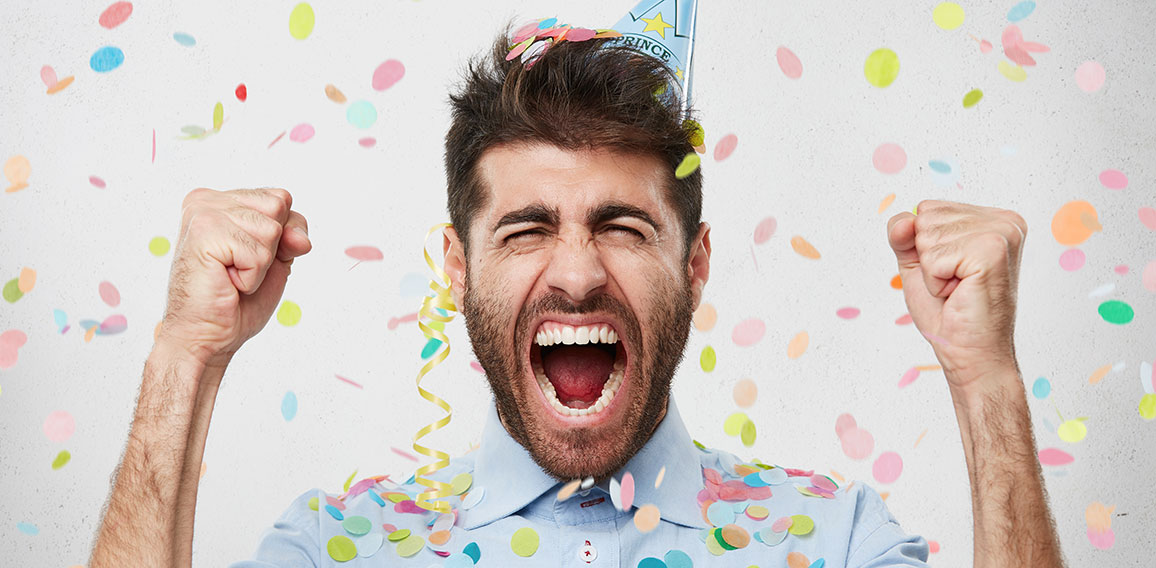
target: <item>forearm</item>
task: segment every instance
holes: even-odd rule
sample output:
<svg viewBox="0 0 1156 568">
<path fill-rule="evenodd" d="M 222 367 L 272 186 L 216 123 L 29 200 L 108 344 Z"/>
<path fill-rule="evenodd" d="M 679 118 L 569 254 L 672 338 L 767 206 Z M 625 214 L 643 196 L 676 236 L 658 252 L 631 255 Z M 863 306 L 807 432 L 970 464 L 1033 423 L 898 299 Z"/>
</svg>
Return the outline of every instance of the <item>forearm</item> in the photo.
<svg viewBox="0 0 1156 568">
<path fill-rule="evenodd" d="M 1008 370 L 982 379 L 970 392 L 952 392 L 970 478 L 974 527 L 974 567 L 1018 566 L 1063 567 L 1063 561 L 1058 540 L 1048 507 L 1023 383 L 1017 369 Z"/>
<path fill-rule="evenodd" d="M 114 484 L 92 553 L 90 567 L 137 565 L 146 566 L 186 566 L 190 565 L 194 515 L 200 467 L 214 401 L 224 366 L 207 368 L 173 348 L 159 343 L 146 360 L 137 407 L 123 458 L 115 474 Z"/>
</svg>

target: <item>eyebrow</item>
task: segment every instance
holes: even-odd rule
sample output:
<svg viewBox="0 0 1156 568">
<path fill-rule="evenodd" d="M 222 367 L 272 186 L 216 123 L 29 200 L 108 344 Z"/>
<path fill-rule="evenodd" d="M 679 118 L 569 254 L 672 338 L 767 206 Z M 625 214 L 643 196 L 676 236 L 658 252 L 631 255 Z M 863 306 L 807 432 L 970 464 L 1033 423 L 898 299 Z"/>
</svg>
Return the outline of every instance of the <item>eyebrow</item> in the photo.
<svg viewBox="0 0 1156 568">
<path fill-rule="evenodd" d="M 633 217 L 649 224 L 659 233 L 662 229 L 662 225 L 653 219 L 645 210 L 621 201 L 612 200 L 607 201 L 588 211 L 586 218 L 587 225 L 596 225 L 614 219 L 622 217 Z M 491 227 L 491 233 L 497 232 L 501 228 L 507 225 L 526 223 L 540 223 L 550 225 L 558 225 L 560 216 L 557 208 L 548 207 L 541 203 L 535 203 L 505 214 Z"/>
</svg>

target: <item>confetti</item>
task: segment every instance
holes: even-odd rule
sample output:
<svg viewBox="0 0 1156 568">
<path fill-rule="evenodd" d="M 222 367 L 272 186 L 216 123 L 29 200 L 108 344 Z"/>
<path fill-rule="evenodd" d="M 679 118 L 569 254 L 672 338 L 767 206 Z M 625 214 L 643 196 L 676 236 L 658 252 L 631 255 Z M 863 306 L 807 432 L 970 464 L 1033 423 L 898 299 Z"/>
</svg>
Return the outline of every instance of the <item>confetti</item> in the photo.
<svg viewBox="0 0 1156 568">
<path fill-rule="evenodd" d="M 1138 409 L 1140 416 L 1145 420 L 1150 421 L 1156 418 L 1156 394 L 1148 393 L 1141 397 Z"/>
<path fill-rule="evenodd" d="M 289 20 L 289 29 L 292 36 L 299 40 L 304 40 L 312 33 L 315 23 L 315 14 L 310 4 L 303 2 L 296 5 L 291 12 Z"/>
<path fill-rule="evenodd" d="M 113 3 L 104 10 L 99 17 L 98 24 L 107 29 L 112 29 L 124 23 L 132 13 L 133 7 L 131 2 L 124 1 Z"/>
<path fill-rule="evenodd" d="M 1116 300 L 1110 300 L 1100 304 L 1098 311 L 1100 316 L 1107 322 L 1119 325 L 1127 324 L 1133 320 L 1134 316 L 1134 312 L 1131 306 L 1124 302 Z"/>
<path fill-rule="evenodd" d="M 293 391 L 287 391 L 282 400 L 281 405 L 281 412 L 285 421 L 291 421 L 296 415 L 298 407 L 297 397 Z"/>
<path fill-rule="evenodd" d="M 853 307 L 845 307 L 837 310 L 836 313 L 837 317 L 844 319 L 853 319 L 857 318 L 860 314 L 860 309 Z"/>
<path fill-rule="evenodd" d="M 1083 418 L 1074 419 L 1065 421 L 1057 428 L 1057 433 L 1062 440 L 1069 443 L 1077 443 L 1081 441 L 1086 437 L 1087 431 Z"/>
<path fill-rule="evenodd" d="M 103 73 L 111 71 L 119 67 L 124 61 L 124 56 L 123 51 L 116 47 L 112 46 L 106 46 L 97 50 L 91 57 L 89 63 L 91 68 L 98 73 Z"/>
<path fill-rule="evenodd" d="M 1084 266 L 1086 259 L 1085 253 L 1082 250 L 1073 248 L 1065 251 L 1060 255 L 1059 262 L 1062 269 L 1070 272 L 1078 270 Z"/>
<path fill-rule="evenodd" d="M 765 323 L 761 319 L 751 318 L 743 321 L 736 325 L 732 331 L 732 341 L 737 345 L 746 347 L 751 346 L 759 342 L 764 336 L 766 329 Z"/>
<path fill-rule="evenodd" d="M 1041 464 L 1047 466 L 1057 466 L 1066 465 L 1071 463 L 1075 460 L 1071 455 L 1061 450 L 1054 448 L 1045 448 L 1038 451 L 1038 456 Z"/>
<path fill-rule="evenodd" d="M 753 239 L 755 244 L 762 244 L 768 241 L 774 234 L 777 227 L 777 223 L 774 217 L 768 217 L 760 221 L 754 230 Z"/>
<path fill-rule="evenodd" d="M 1138 211 L 1138 217 L 1144 226 L 1151 230 L 1156 231 L 1156 209 L 1149 207 L 1141 207 Z"/>
<path fill-rule="evenodd" d="M 196 42 L 195 38 L 191 35 L 183 32 L 175 32 L 173 35 L 174 40 L 179 44 L 183 46 L 189 47 L 194 46 Z"/>
<path fill-rule="evenodd" d="M 425 540 L 421 537 L 415 534 L 411 534 L 397 544 L 396 551 L 399 556 L 404 557 L 412 557 L 422 550 L 425 546 Z"/>
<path fill-rule="evenodd" d="M 753 446 L 756 439 L 757 434 L 755 425 L 753 421 L 748 420 L 742 425 L 740 433 L 740 438 L 743 445 L 747 447 Z"/>
<path fill-rule="evenodd" d="M 787 349 L 787 354 L 790 359 L 796 359 L 802 356 L 805 352 L 808 346 L 809 340 L 809 335 L 805 330 L 795 335 L 789 343 Z"/>
<path fill-rule="evenodd" d="M 907 156 L 903 148 L 897 144 L 893 143 L 885 143 L 878 146 L 875 150 L 872 157 L 872 162 L 875 169 L 880 172 L 886 174 L 896 174 L 903 170 L 907 162 Z M 887 207 L 880 205 L 880 212 Z M 894 194 L 890 198 L 894 200 Z"/>
<path fill-rule="evenodd" d="M 709 372 L 713 371 L 716 365 L 716 356 L 714 348 L 708 345 L 709 346 L 704 347 L 700 355 L 700 366 L 704 372 Z"/>
<path fill-rule="evenodd" d="M 383 91 L 393 86 L 405 76 L 405 67 L 401 62 L 395 59 L 389 59 L 379 65 L 374 71 L 372 78 L 372 88 L 377 91 Z"/>
<path fill-rule="evenodd" d="M 376 139 L 372 137 L 365 137 L 358 140 L 358 144 L 362 147 L 367 148 L 373 148 L 376 144 Z"/>
<path fill-rule="evenodd" d="M 6 189 L 6 192 L 11 193 L 28 187 L 28 180 L 31 170 L 30 161 L 25 156 L 17 155 L 8 159 L 5 163 L 3 169 L 3 173 L 10 184 Z"/>
<path fill-rule="evenodd" d="M 1018 22 L 1026 18 L 1033 12 L 1036 7 L 1036 2 L 1029 0 L 1024 0 L 1014 5 L 1009 11 L 1007 18 L 1010 22 Z"/>
<path fill-rule="evenodd" d="M 974 106 L 982 99 L 983 95 L 982 91 L 978 89 L 973 89 L 964 96 L 962 103 L 964 108 L 970 108 Z"/>
<path fill-rule="evenodd" d="M 283 300 L 277 312 L 277 321 L 283 325 L 289 327 L 297 325 L 300 321 L 302 313 L 300 308 L 296 303 L 287 300 Z"/>
<path fill-rule="evenodd" d="M 365 100 L 361 100 L 351 104 L 347 110 L 346 117 L 348 122 L 352 125 L 358 128 L 365 129 L 370 127 L 376 122 L 377 116 L 377 111 L 373 104 Z"/>
<path fill-rule="evenodd" d="M 751 421 L 745 413 L 737 412 L 732 414 L 726 419 L 724 421 L 724 432 L 729 436 L 738 436 L 744 423 Z"/>
<path fill-rule="evenodd" d="M 1044 399 L 1048 397 L 1051 391 L 1051 384 L 1045 377 L 1038 377 L 1033 384 L 1032 389 L 1033 396 L 1038 399 Z M 1109 367 L 1104 367 L 1105 371 L 1111 368 Z"/>
<path fill-rule="evenodd" d="M 1083 220 L 1084 216 L 1089 216 L 1093 219 L 1097 218 L 1097 211 L 1088 201 L 1076 200 L 1064 204 L 1053 217 L 1051 225 L 1052 235 L 1059 244 L 1071 247 L 1078 246 L 1088 239 L 1094 231 L 1088 227 Z"/>
<path fill-rule="evenodd" d="M 327 544 L 327 550 L 330 556 L 338 562 L 346 562 L 356 557 L 357 551 L 355 544 L 350 538 L 343 535 L 338 535 L 331 538 Z"/>
<path fill-rule="evenodd" d="M 780 69 L 785 76 L 791 79 L 797 79 L 801 77 L 803 70 L 802 64 L 798 56 L 789 49 L 783 46 L 779 46 L 776 51 L 776 59 Z"/>
<path fill-rule="evenodd" d="M 1099 502 L 1093 502 L 1085 509 L 1085 520 L 1087 524 L 1087 536 L 1090 543 L 1099 550 L 1109 550 L 1114 544 L 1114 533 L 1111 527 L 1112 515 L 1116 506 L 1109 507 Z"/>
<path fill-rule="evenodd" d="M 880 483 L 886 484 L 894 482 L 901 474 L 903 465 L 902 460 L 898 453 L 892 451 L 882 452 L 873 465 L 873 477 Z"/>
<path fill-rule="evenodd" d="M 529 557 L 535 554 L 539 545 L 539 536 L 533 528 L 527 527 L 523 527 L 514 532 L 511 538 L 510 545 L 513 552 L 517 555 L 523 557 Z"/>
<path fill-rule="evenodd" d="M 1099 180 L 1104 187 L 1108 189 L 1117 190 L 1125 189 L 1128 185 L 1128 178 L 1123 172 L 1113 169 L 1106 169 L 1099 174 Z"/>
<path fill-rule="evenodd" d="M 36 525 L 29 523 L 25 522 L 17 523 L 17 529 L 21 532 L 33 536 L 37 535 L 39 533 L 39 529 Z"/>
<path fill-rule="evenodd" d="M 869 83 L 880 88 L 884 88 L 890 85 L 896 78 L 899 72 L 899 60 L 895 52 L 887 48 L 880 48 L 871 53 L 867 58 L 864 67 L 864 73 Z"/>
<path fill-rule="evenodd" d="M 870 432 L 860 428 L 855 427 L 847 430 L 840 437 L 842 451 L 851 459 L 859 460 L 867 458 L 871 454 L 874 449 L 874 439 Z"/>
<path fill-rule="evenodd" d="M 1004 61 L 1000 61 L 997 65 L 999 72 L 1006 78 L 1015 82 L 1021 82 L 1026 80 L 1027 76 L 1026 72 L 1022 66 L 1010 64 Z"/>
<path fill-rule="evenodd" d="M 241 83 L 236 87 L 235 92 L 235 96 L 239 101 L 244 102 L 247 100 L 247 88 L 245 84 Z"/>
<path fill-rule="evenodd" d="M 314 136 L 315 132 L 314 128 L 308 123 L 297 124 L 290 132 L 289 137 L 291 141 L 301 143 L 306 142 Z"/>
<path fill-rule="evenodd" d="M 47 94 L 54 94 L 62 90 L 74 81 L 74 76 L 69 76 L 62 80 L 58 80 L 55 70 L 51 66 L 45 65 L 41 69 L 41 78 L 47 89 Z"/>
<path fill-rule="evenodd" d="M 676 179 L 683 179 L 693 174 L 695 170 L 697 170 L 701 162 L 701 160 L 697 153 L 688 153 L 683 159 L 676 169 L 675 174 Z"/>
<path fill-rule="evenodd" d="M 43 430 L 46 437 L 53 442 L 65 442 L 75 433 L 75 421 L 73 417 L 68 411 L 58 410 L 50 413 L 45 420 L 43 424 Z"/>
<path fill-rule="evenodd" d="M 812 259 L 820 259 L 820 254 L 817 249 L 802 237 L 797 235 L 792 237 L 790 242 L 794 251 L 801 256 Z"/>
<path fill-rule="evenodd" d="M 933 20 L 936 25 L 942 29 L 947 30 L 952 30 L 958 28 L 963 24 L 965 17 L 964 11 L 962 7 L 955 3 L 949 2 L 942 2 L 935 7 L 933 11 Z"/>
<path fill-rule="evenodd" d="M 717 161 L 723 161 L 733 153 L 737 146 L 737 136 L 734 134 L 728 134 L 724 136 L 716 143 L 714 153 L 714 159 Z"/>
<path fill-rule="evenodd" d="M 713 305 L 709 303 L 704 303 L 694 312 L 693 319 L 694 326 L 697 330 L 705 332 L 713 328 L 717 320 L 717 312 Z"/>
<path fill-rule="evenodd" d="M 71 458 L 71 454 L 66 450 L 61 450 L 58 454 L 54 459 L 51 465 L 53 470 L 58 470 L 65 466 L 69 462 Z"/>
<path fill-rule="evenodd" d="M 1094 61 L 1087 61 L 1080 65 L 1075 72 L 1074 77 L 1078 87 L 1083 91 L 1087 93 L 1091 93 L 1100 90 L 1104 83 L 1106 78 L 1106 73 L 1102 65 Z"/>
<path fill-rule="evenodd" d="M 733 398 L 737 406 L 744 408 L 750 408 L 756 401 L 758 389 L 756 383 L 750 379 L 745 378 L 739 380 L 735 385 L 733 392 Z"/>
<path fill-rule="evenodd" d="M 903 388 L 907 386 L 913 382 L 918 378 L 919 374 L 919 369 L 916 367 L 912 367 L 907 370 L 902 376 L 898 384 L 898 388 Z"/>
<path fill-rule="evenodd" d="M 657 506 L 650 504 L 645 504 L 637 509 L 633 517 L 633 521 L 636 527 L 640 532 L 645 533 L 652 531 L 657 527 L 660 520 L 660 512 Z"/>
</svg>

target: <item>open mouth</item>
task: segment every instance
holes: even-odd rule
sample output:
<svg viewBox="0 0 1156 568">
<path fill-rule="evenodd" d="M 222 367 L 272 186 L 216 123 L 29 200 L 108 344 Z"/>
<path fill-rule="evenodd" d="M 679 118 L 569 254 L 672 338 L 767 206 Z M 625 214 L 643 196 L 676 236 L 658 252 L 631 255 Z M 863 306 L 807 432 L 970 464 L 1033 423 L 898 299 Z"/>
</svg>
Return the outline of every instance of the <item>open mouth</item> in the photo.
<svg viewBox="0 0 1156 568">
<path fill-rule="evenodd" d="M 609 323 L 596 323 L 574 326 L 548 320 L 539 326 L 530 348 L 530 363 L 537 382 L 547 402 L 559 414 L 565 416 L 587 416 L 601 413 L 611 405 L 622 386 L 626 370 L 627 352 L 615 329 Z"/>
</svg>

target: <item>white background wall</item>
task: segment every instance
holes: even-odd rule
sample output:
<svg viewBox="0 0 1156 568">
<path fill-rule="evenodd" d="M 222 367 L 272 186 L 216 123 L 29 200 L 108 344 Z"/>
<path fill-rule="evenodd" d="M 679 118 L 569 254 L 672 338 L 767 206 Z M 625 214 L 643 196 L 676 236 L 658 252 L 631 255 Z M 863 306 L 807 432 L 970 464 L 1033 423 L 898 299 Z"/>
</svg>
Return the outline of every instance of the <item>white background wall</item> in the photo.
<svg viewBox="0 0 1156 568">
<path fill-rule="evenodd" d="M 925 199 L 946 199 L 1017 210 L 1030 224 L 1021 276 L 1017 344 L 1038 444 L 1071 453 L 1072 465 L 1045 468 L 1045 480 L 1065 553 L 1072 566 L 1138 566 L 1152 555 L 1156 424 L 1139 417 L 1142 363 L 1156 357 L 1153 291 L 1142 286 L 1142 270 L 1156 259 L 1156 234 L 1140 222 L 1139 208 L 1155 206 L 1154 16 L 1146 2 L 1044 2 L 1020 25 L 1026 39 L 1050 46 L 1020 84 L 999 75 L 1000 38 L 1013 2 L 964 2 L 965 24 L 947 32 L 931 20 L 935 1 L 839 2 L 703 2 L 699 7 L 694 94 L 707 134 L 705 217 L 713 226 L 712 276 L 704 297 L 720 314 L 713 330 L 694 331 L 674 389 L 695 438 L 751 458 L 862 479 L 889 493 L 887 503 L 904 527 L 941 544 L 934 565 L 968 566 L 972 549 L 968 479 L 956 422 L 942 372 L 928 372 L 902 390 L 896 384 L 908 367 L 937 363 L 916 328 L 893 323 L 906 312 L 901 293 L 888 285 L 897 268 L 884 234 L 887 218 Z M 302 306 L 301 323 L 288 328 L 274 320 L 235 357 L 216 403 L 199 496 L 195 556 L 200 565 L 220 565 L 250 555 L 259 535 L 299 493 L 313 486 L 339 491 L 349 474 L 406 476 L 416 466 L 389 449 L 408 448 L 415 430 L 440 416 L 413 388 L 424 339 L 414 324 L 388 329 L 388 319 L 416 311 L 427 273 L 419 250 L 427 228 L 446 219 L 441 140 L 448 125 L 446 94 L 467 57 L 483 48 L 504 21 L 554 16 L 574 25 L 610 27 L 633 5 L 631 0 L 576 2 L 312 1 L 317 25 L 305 41 L 289 35 L 288 16 L 296 2 L 138 2 L 127 22 L 109 31 L 96 23 L 107 2 L 5 2 L 0 16 L 0 160 L 23 154 L 32 163 L 28 189 L 0 196 L 0 282 L 34 268 L 37 286 L 14 303 L 0 302 L 0 332 L 17 329 L 29 337 L 14 365 L 0 370 L 0 551 L 6 565 L 67 566 L 86 562 L 111 475 L 123 450 L 145 359 L 164 306 L 171 255 L 151 255 L 147 243 L 159 235 L 176 243 L 182 197 L 193 188 L 285 187 L 309 222 L 314 251 L 296 262 L 283 298 Z M 450 426 L 424 439 L 457 456 L 476 443 L 489 390 L 473 369 L 461 316 L 448 325 L 453 352 L 425 383 L 456 408 Z M 1079 271 L 1062 270 L 1050 221 L 1063 204 L 1080 198 L 1096 206 L 1103 229 L 1079 246 L 1088 259 Z M 736 410 L 732 385 L 745 376 L 761 389 L 751 414 L 760 434 L 753 449 L 722 433 L 723 419 Z M 846 411 L 875 436 L 875 452 L 859 462 L 843 454 L 833 424 Z M 868 84 L 862 71 L 867 54 L 882 46 L 896 51 L 902 64 L 898 79 L 884 90 Z M 1113 506 L 1114 547 L 1099 551 L 1088 541 L 1084 511 L 1093 501 Z M 377 123 L 363 132 L 345 121 L 346 108 L 325 98 L 328 83 L 378 108 Z M 872 168 L 872 151 L 885 141 L 902 145 L 909 159 L 902 172 L 888 176 Z M 873 481 L 871 462 L 886 449 L 900 453 L 905 469 L 894 484 Z M 387 91 L 372 90 L 371 73 L 387 58 L 405 63 L 405 78 Z M 1085 60 L 1102 63 L 1108 79 L 1096 93 L 1078 89 L 1073 72 Z M 116 313 L 128 318 L 125 332 L 85 340 L 80 319 L 100 321 Z M 209 126 L 218 100 L 227 117 L 221 132 L 199 142 L 179 140 L 182 125 Z M 730 341 L 734 325 L 754 316 L 767 322 L 766 336 L 752 347 Z M 122 48 L 126 62 L 107 74 L 89 69 L 89 57 L 104 44 Z M 48 439 L 42 426 L 54 410 L 72 415 L 76 432 L 62 443 Z M 1096 310 L 1108 298 L 1128 302 L 1137 315 L 1125 326 L 1105 322 Z M 1087 438 L 1073 445 L 1058 439 L 1058 415 L 1087 418 Z M 805 70 L 798 80 L 787 79 L 774 62 L 778 45 L 797 53 Z M 958 185 L 937 186 L 929 169 L 931 159 L 958 163 Z M 356 264 L 343 251 L 354 244 L 380 247 L 386 261 Z M 45 63 L 75 83 L 49 96 L 38 74 Z M 720 163 L 711 158 L 715 142 L 729 132 L 739 137 L 735 154 Z M 809 332 L 811 346 L 800 359 L 788 359 L 785 346 L 800 330 Z M 771 241 L 754 246 L 753 227 L 768 215 L 779 222 Z M 317 134 L 304 144 L 275 136 L 306 121 Z M 1124 190 L 1105 189 L 1097 176 L 1117 168 L 1131 180 Z M 802 235 L 823 254 L 819 261 L 798 256 L 788 242 Z M 279 408 L 287 390 L 299 398 L 297 417 L 286 422 Z M 123 301 L 111 307 L 97 293 L 102 280 L 115 284 Z M 718 367 L 706 374 L 697 363 L 706 345 L 717 350 Z M 1029 388 L 1041 376 L 1052 384 L 1051 396 L 1038 400 Z M 963 109 L 962 96 L 975 87 L 985 92 L 977 107 Z M 61 335 L 52 318 L 55 309 L 66 312 L 71 329 Z M 851 321 L 834 315 L 844 305 L 863 310 Z M 1105 364 L 1116 367 L 1095 385 L 1088 378 Z M 55 471 L 50 465 L 62 449 L 72 461 Z M 174 42 L 175 31 L 193 35 L 194 47 Z M 239 82 L 249 89 L 246 103 L 232 95 Z M 986 55 L 969 34 L 996 45 Z M 1088 295 L 1106 283 L 1116 287 L 1104 297 Z M 365 135 L 379 140 L 370 150 L 356 144 Z M 896 201 L 880 214 L 879 203 L 892 192 Z"/>
</svg>

